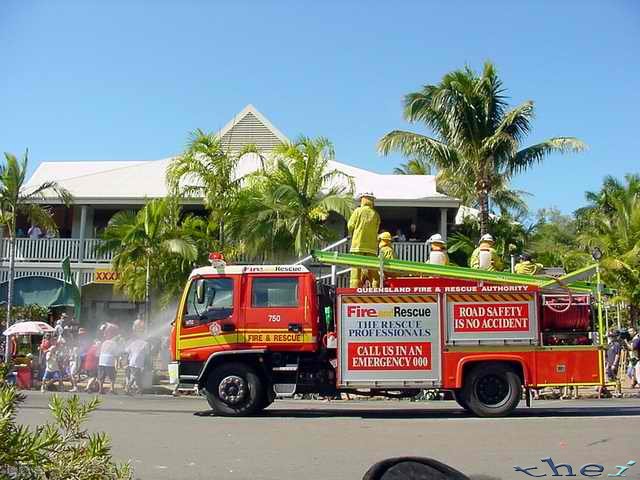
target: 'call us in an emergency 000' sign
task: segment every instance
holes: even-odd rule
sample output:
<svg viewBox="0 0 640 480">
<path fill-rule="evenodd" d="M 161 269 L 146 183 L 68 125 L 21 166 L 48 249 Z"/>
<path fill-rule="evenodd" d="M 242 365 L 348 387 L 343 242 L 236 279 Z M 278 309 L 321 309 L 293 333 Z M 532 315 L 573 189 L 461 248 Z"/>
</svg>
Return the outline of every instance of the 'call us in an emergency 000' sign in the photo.
<svg viewBox="0 0 640 480">
<path fill-rule="evenodd" d="M 440 379 L 440 352 L 438 304 L 433 296 L 410 297 L 396 296 L 383 297 L 343 295 L 340 300 L 340 380 L 342 385 L 355 384 L 393 385 L 400 381 L 434 382 Z"/>
</svg>

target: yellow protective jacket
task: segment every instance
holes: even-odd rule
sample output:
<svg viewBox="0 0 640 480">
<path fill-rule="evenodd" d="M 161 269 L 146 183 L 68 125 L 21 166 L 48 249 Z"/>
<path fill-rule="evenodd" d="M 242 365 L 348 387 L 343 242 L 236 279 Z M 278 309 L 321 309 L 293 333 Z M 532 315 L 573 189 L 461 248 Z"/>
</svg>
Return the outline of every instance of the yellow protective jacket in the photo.
<svg viewBox="0 0 640 480">
<path fill-rule="evenodd" d="M 380 223 L 380 218 L 378 213 L 369 205 L 363 205 L 354 210 L 348 222 L 348 231 L 351 238 L 351 242 L 350 253 L 364 253 L 377 255 L 378 248 L 378 241 L 377 236 Z"/>
<path fill-rule="evenodd" d="M 482 249 L 489 250 L 491 254 L 491 265 L 485 270 L 494 271 L 503 271 L 503 263 L 501 259 L 496 252 L 494 248 L 490 247 L 489 248 L 483 247 Z M 480 255 L 481 247 L 477 247 L 473 252 L 470 259 L 470 268 L 480 269 Z"/>
<path fill-rule="evenodd" d="M 393 248 L 390 244 L 381 242 L 379 245 L 379 255 L 381 255 L 382 256 L 384 260 L 390 260 L 395 258 L 395 253 Z"/>
<path fill-rule="evenodd" d="M 542 264 L 531 262 L 533 261 L 523 261 L 516 264 L 514 268 L 514 272 L 518 274 L 535 275 L 541 272 L 543 268 Z"/>
</svg>

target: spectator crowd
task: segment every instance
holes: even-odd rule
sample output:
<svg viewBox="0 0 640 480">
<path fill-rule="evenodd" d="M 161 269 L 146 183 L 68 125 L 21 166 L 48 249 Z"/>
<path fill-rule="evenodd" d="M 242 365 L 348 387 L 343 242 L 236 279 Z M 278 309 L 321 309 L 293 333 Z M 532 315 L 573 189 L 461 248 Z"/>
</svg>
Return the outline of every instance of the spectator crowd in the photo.
<svg viewBox="0 0 640 480">
<path fill-rule="evenodd" d="M 114 323 L 103 323 L 98 330 L 96 336 L 92 338 L 84 328 L 75 328 L 64 315 L 56 324 L 54 332 L 43 337 L 38 350 L 38 358 L 29 358 L 30 366 L 36 378 L 41 379 L 40 391 L 52 390 L 64 391 L 69 383 L 69 392 L 76 392 L 83 388 L 86 392 L 117 393 L 118 372 L 123 373 L 122 386 L 126 394 L 140 394 L 143 390 L 145 374 L 152 374 L 152 344 L 145 337 L 144 322 L 137 318 L 130 332 L 124 332 Z"/>
</svg>

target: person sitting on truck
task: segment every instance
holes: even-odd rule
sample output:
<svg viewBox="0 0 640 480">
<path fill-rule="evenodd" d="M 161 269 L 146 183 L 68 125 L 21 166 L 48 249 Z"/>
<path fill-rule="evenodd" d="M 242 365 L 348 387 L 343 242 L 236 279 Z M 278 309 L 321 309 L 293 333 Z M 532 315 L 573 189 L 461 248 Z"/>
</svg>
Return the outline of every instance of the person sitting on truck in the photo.
<svg viewBox="0 0 640 480">
<path fill-rule="evenodd" d="M 374 208 L 375 196 L 371 193 L 364 193 L 360 195 L 360 207 L 356 208 L 350 217 L 347 225 L 349 235 L 351 239 L 350 253 L 362 255 L 373 256 L 377 256 L 377 237 L 380 224 L 380 217 Z M 374 275 L 375 271 L 355 267 L 351 269 L 350 280 L 350 288 L 357 288 L 363 286 L 366 282 L 373 283 Z"/>
<path fill-rule="evenodd" d="M 429 257 L 427 263 L 437 265 L 449 265 L 449 260 L 446 243 L 439 233 L 433 235 L 428 239 L 427 244 L 429 247 Z"/>
<path fill-rule="evenodd" d="M 503 268 L 503 263 L 501 259 L 494 248 L 495 242 L 493 238 L 490 234 L 484 234 L 480 239 L 478 247 L 473 252 L 470 259 L 470 267 L 476 269 L 481 269 L 491 271 L 501 271 Z"/>
<path fill-rule="evenodd" d="M 378 256 L 385 260 L 390 260 L 395 259 L 395 252 L 392 245 L 392 236 L 387 230 L 378 235 L 379 245 L 378 243 L 379 251 Z M 371 286 L 374 288 L 378 288 L 380 284 L 379 272 L 369 271 L 372 275 L 372 279 Z M 385 276 L 391 276 L 390 273 L 385 272 Z"/>
<path fill-rule="evenodd" d="M 519 258 L 519 262 L 514 266 L 514 272 L 518 274 L 529 275 L 536 275 L 542 272 L 543 268 L 543 265 L 538 263 L 533 262 L 531 254 L 526 253 L 522 253 Z"/>
<path fill-rule="evenodd" d="M 395 252 L 392 245 L 392 237 L 390 233 L 385 231 L 378 235 L 379 245 L 378 243 L 379 251 L 379 255 L 385 260 L 390 260 L 395 259 Z"/>
</svg>

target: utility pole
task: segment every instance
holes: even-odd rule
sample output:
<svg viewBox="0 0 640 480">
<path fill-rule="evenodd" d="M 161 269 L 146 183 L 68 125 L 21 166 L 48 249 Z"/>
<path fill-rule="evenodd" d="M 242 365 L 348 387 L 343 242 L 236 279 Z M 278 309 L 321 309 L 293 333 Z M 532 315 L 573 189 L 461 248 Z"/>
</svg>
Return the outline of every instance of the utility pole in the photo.
<svg viewBox="0 0 640 480">
<path fill-rule="evenodd" d="M 11 318 L 13 299 L 15 268 L 15 231 L 9 233 L 9 246 L 10 254 L 9 273 L 7 295 L 6 327 L 7 330 L 10 327 L 12 318 Z M 6 335 L 5 342 L 5 363 L 9 362 L 10 354 L 10 344 L 9 337 Z"/>
</svg>

